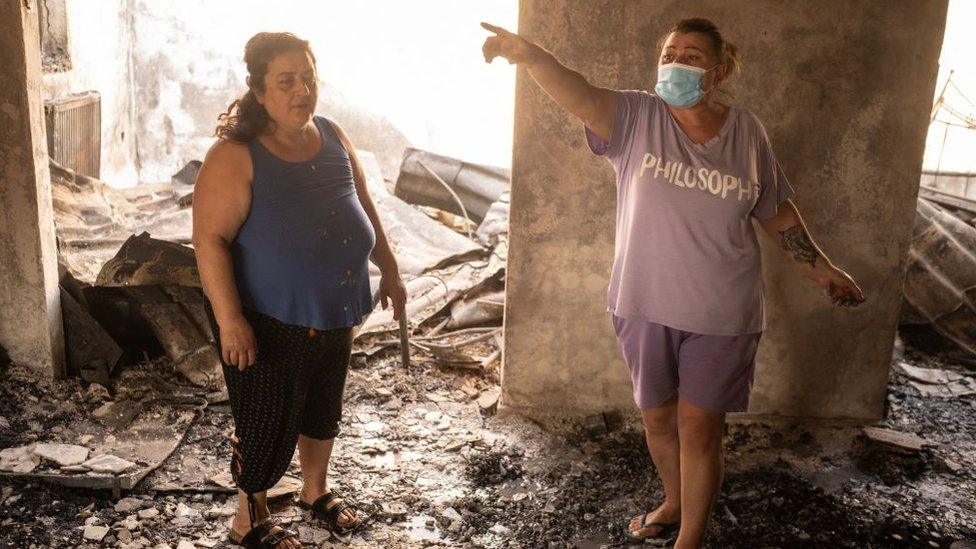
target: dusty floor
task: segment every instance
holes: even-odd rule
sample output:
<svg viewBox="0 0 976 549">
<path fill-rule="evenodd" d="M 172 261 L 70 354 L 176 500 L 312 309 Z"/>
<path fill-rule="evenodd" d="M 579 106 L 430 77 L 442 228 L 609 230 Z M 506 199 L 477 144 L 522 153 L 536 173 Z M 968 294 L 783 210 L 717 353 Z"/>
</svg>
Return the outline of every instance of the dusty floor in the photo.
<svg viewBox="0 0 976 549">
<path fill-rule="evenodd" d="M 368 528 L 344 540 L 337 540 L 284 498 L 275 505 L 276 512 L 297 529 L 308 546 L 399 547 L 620 547 L 627 518 L 653 505 L 662 497 L 639 433 L 631 424 L 611 432 L 597 427 L 565 435 L 548 434 L 532 422 L 509 416 L 483 416 L 476 399 L 497 388 L 497 372 L 448 369 L 426 362 L 405 373 L 391 351 L 367 359 L 355 358 L 346 394 L 346 413 L 330 476 L 336 487 L 359 501 L 372 518 Z M 875 547 L 975 547 L 959 541 L 976 542 L 976 397 L 924 398 L 898 374 L 891 375 L 887 427 L 920 435 L 935 445 L 914 453 L 871 453 L 858 428 L 730 424 L 727 441 L 728 472 L 708 535 L 709 548 Z M 42 482 L 0 477 L 0 547 L 122 546 L 127 547 L 221 547 L 233 503 L 225 486 L 231 421 L 227 405 L 217 402 L 200 412 L 175 453 L 118 504 L 109 493 L 65 488 Z M 0 386 L 0 414 L 10 426 L 0 425 L 0 447 L 73 437 L 71 425 L 101 403 L 75 379 L 50 385 L 30 383 L 25 371 L 8 365 Z M 917 365 L 959 369 L 929 333 L 916 331 L 906 338 L 905 361 Z M 158 361 L 130 367 L 123 379 L 163 378 L 170 390 L 175 379 Z M 166 418 L 177 411 L 165 398 L 140 413 Z M 110 527 L 100 543 L 83 540 L 86 523 Z M 117 384 L 113 398 L 126 391 Z"/>
</svg>

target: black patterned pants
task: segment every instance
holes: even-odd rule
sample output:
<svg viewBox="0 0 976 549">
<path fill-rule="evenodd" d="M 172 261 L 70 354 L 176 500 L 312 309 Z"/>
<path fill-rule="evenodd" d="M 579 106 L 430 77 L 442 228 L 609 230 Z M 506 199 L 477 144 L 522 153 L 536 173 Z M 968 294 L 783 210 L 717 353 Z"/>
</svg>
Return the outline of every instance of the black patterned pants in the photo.
<svg viewBox="0 0 976 549">
<path fill-rule="evenodd" d="M 205 299 L 205 306 L 221 359 L 235 426 L 231 467 L 233 477 L 238 487 L 249 494 L 265 491 L 274 485 L 285 473 L 293 456 L 299 434 L 315 439 L 324 440 L 335 438 L 339 432 L 342 407 L 342 397 L 352 345 L 352 327 L 322 331 L 284 323 L 272 317 L 244 308 L 243 312 L 256 337 L 257 355 L 255 364 L 242 371 L 236 366 L 223 363 L 219 329 L 209 300 Z"/>
</svg>

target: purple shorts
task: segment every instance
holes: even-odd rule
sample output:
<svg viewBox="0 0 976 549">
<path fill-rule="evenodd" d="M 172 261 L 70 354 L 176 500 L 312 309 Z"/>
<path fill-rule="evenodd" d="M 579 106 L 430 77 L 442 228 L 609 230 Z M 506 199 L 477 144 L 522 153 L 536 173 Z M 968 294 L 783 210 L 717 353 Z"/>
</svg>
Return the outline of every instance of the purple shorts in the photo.
<svg viewBox="0 0 976 549">
<path fill-rule="evenodd" d="M 733 336 L 698 334 L 643 320 L 627 319 L 612 315 L 613 324 L 624 359 L 630 371 L 636 405 L 643 410 L 653 408 L 666 402 L 678 393 L 682 399 L 707 410 L 715 412 L 735 412 L 747 410 L 753 380 L 756 351 L 763 332 Z"/>
</svg>

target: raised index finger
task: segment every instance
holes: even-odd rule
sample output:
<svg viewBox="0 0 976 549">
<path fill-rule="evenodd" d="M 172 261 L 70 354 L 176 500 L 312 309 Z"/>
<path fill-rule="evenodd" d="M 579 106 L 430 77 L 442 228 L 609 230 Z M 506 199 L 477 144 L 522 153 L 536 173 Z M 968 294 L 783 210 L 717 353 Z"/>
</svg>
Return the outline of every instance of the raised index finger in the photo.
<svg viewBox="0 0 976 549">
<path fill-rule="evenodd" d="M 503 36 L 512 35 L 512 33 L 501 27 L 496 26 L 485 22 L 481 22 L 480 25 L 485 29 L 495 33 L 495 34 Z"/>
</svg>

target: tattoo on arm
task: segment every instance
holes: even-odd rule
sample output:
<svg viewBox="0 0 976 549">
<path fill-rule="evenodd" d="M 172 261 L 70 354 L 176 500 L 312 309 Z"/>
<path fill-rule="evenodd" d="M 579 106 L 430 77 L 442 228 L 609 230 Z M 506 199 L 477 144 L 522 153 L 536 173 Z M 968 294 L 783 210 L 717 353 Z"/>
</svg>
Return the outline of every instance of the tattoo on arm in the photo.
<svg viewBox="0 0 976 549">
<path fill-rule="evenodd" d="M 794 260 L 801 263 L 808 263 L 814 268 L 819 252 L 807 233 L 801 225 L 794 225 L 782 231 L 778 231 L 781 236 L 781 247 L 789 253 L 792 253 Z"/>
</svg>

